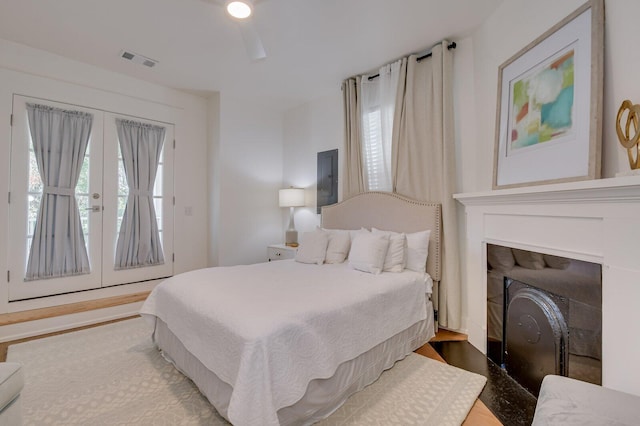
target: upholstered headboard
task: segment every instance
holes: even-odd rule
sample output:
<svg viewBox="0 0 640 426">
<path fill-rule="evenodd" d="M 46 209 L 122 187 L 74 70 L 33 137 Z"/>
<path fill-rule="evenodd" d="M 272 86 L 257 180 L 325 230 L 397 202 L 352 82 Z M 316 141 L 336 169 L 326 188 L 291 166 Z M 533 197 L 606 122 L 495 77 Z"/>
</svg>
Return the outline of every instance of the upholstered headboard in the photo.
<svg viewBox="0 0 640 426">
<path fill-rule="evenodd" d="M 435 282 L 439 282 L 441 275 L 441 205 L 436 203 L 417 201 L 396 194 L 384 192 L 365 192 L 354 196 L 342 202 L 328 206 L 322 207 L 322 227 L 334 229 L 359 229 L 363 227 L 369 229 L 373 227 L 384 230 L 408 233 L 431 229 L 428 258 L 426 267 L 427 271 Z"/>
</svg>

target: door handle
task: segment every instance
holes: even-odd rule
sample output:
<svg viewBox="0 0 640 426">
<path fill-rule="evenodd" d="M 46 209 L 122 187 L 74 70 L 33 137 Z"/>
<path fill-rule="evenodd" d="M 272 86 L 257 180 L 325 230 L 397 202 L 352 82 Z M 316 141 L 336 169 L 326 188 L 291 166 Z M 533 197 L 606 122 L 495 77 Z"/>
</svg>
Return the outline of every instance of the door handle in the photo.
<svg viewBox="0 0 640 426">
<path fill-rule="evenodd" d="M 91 206 L 91 207 L 84 209 L 93 212 L 99 212 L 103 210 L 103 206 Z"/>
</svg>

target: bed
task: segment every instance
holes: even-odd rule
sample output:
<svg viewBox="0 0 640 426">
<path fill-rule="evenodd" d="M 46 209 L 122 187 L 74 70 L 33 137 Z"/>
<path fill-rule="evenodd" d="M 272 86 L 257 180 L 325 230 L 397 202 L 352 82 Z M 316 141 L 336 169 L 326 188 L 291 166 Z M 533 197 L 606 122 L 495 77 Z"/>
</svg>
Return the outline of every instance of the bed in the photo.
<svg viewBox="0 0 640 426">
<path fill-rule="evenodd" d="M 193 271 L 170 278 L 155 288 L 141 309 L 141 314 L 154 324 L 154 340 L 165 356 L 193 381 L 221 415 L 235 425 L 289 425 L 310 424 L 330 415 L 351 395 L 376 380 L 383 371 L 428 341 L 435 333 L 433 298 L 440 278 L 440 204 L 414 201 L 394 194 L 371 192 L 357 195 L 343 202 L 322 209 L 322 227 L 328 229 L 357 230 L 362 227 L 409 233 L 431 229 L 425 273 L 408 270 L 373 274 L 355 270 L 349 266 L 349 262 L 319 265 L 286 260 L 261 264 L 211 268 Z"/>
</svg>

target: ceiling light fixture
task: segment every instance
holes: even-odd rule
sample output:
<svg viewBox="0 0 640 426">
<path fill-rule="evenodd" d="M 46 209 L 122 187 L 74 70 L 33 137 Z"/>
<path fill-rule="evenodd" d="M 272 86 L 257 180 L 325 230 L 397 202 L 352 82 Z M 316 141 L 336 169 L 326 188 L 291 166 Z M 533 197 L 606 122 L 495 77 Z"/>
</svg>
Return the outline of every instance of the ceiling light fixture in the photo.
<svg viewBox="0 0 640 426">
<path fill-rule="evenodd" d="M 236 0 L 232 1 L 228 1 L 226 4 L 226 9 L 229 14 L 233 17 L 237 19 L 245 19 L 249 17 L 252 13 L 253 9 L 253 5 L 250 1 L 246 0 L 238 1 L 240 0 Z"/>
</svg>

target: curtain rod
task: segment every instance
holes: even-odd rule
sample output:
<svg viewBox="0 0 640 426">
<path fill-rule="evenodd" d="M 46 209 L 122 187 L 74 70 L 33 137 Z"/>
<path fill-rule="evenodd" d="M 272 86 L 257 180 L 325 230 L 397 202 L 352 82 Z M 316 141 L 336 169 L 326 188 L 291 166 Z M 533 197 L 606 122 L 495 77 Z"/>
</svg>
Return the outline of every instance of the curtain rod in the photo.
<svg viewBox="0 0 640 426">
<path fill-rule="evenodd" d="M 428 58 L 432 56 L 432 52 L 430 52 L 426 54 L 417 58 L 416 59 L 417 63 L 424 59 Z M 457 46 L 456 42 L 452 42 L 447 46 L 448 50 L 455 49 Z M 374 74 L 376 75 L 369 76 L 368 79 L 370 81 L 374 79 L 380 75 L 378 74 Z"/>
</svg>

